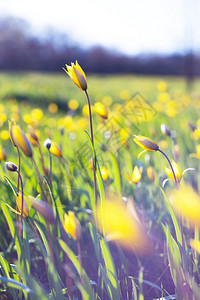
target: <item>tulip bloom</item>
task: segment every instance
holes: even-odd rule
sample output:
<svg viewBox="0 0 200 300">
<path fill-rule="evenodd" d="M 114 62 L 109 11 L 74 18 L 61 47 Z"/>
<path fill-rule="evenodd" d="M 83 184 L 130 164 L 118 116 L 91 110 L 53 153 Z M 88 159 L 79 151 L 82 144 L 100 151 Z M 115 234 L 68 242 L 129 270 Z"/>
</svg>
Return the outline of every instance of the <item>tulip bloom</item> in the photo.
<svg viewBox="0 0 200 300">
<path fill-rule="evenodd" d="M 109 118 L 108 117 L 108 112 L 106 108 L 102 103 L 98 102 L 96 103 L 95 103 L 94 107 L 96 114 L 97 114 L 101 117 L 105 119 Z"/>
<path fill-rule="evenodd" d="M 11 122 L 10 129 L 10 137 L 13 144 L 15 146 L 22 150 L 25 155 L 29 157 L 32 157 L 32 151 L 30 143 L 27 137 L 24 132 L 23 132 L 19 126 L 18 126 L 13 122 Z"/>
<path fill-rule="evenodd" d="M 81 235 L 81 228 L 80 224 L 78 220 L 74 214 L 73 212 L 69 211 L 68 214 L 66 214 L 64 215 L 63 226 L 66 232 L 75 240 L 79 240 Z"/>
<path fill-rule="evenodd" d="M 76 60 L 76 63 L 71 63 L 71 66 L 65 65 L 66 66 L 66 70 L 64 67 L 63 69 L 70 77 L 74 82 L 81 90 L 86 91 L 87 89 L 87 81 L 86 76 L 84 72 Z"/>
<path fill-rule="evenodd" d="M 27 218 L 28 216 L 29 218 L 29 211 L 28 206 L 24 198 L 23 205 L 23 217 Z M 18 192 L 16 200 L 17 206 L 18 209 L 21 214 L 22 199 L 20 192 L 19 194 Z"/>
<path fill-rule="evenodd" d="M 147 151 L 156 151 L 160 148 L 159 147 L 154 141 L 149 138 L 139 135 L 137 136 L 135 136 L 134 140 L 136 144 L 140 146 L 142 148 Z"/>
<path fill-rule="evenodd" d="M 51 146 L 49 150 L 53 155 L 58 157 L 62 157 L 62 153 L 60 147 L 56 144 L 53 142 L 52 141 Z"/>
<path fill-rule="evenodd" d="M 142 167 L 140 168 L 137 167 L 139 166 L 135 166 L 131 177 L 128 175 L 127 174 L 125 175 L 127 179 L 129 182 L 129 183 L 133 183 L 137 184 L 140 180 L 142 176 Z"/>
<path fill-rule="evenodd" d="M 100 167 L 100 169 L 103 181 L 106 181 L 108 179 L 109 173 L 108 175 L 108 170 L 104 167 Z"/>
<path fill-rule="evenodd" d="M 182 173 L 179 166 L 178 165 L 175 161 L 172 161 L 172 164 L 176 178 L 177 182 L 180 182 L 182 177 Z M 174 180 L 174 177 L 171 169 L 165 167 L 165 169 L 164 167 L 165 172 L 170 179 L 173 180 Z"/>
</svg>

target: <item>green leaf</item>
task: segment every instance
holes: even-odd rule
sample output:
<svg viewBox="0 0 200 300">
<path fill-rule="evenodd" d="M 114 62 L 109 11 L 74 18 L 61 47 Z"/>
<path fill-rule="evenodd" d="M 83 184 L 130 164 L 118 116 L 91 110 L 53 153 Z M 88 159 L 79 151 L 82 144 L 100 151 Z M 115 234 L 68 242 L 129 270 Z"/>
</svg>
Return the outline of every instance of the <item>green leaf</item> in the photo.
<svg viewBox="0 0 200 300">
<path fill-rule="evenodd" d="M 121 193 L 121 181 L 120 172 L 117 159 L 113 153 L 111 152 L 110 154 L 112 163 L 114 176 L 114 180 L 118 193 L 122 194 Z"/>
<path fill-rule="evenodd" d="M 107 276 L 109 280 L 110 284 L 109 283 L 109 288 L 112 295 L 112 299 L 119 300 L 120 300 L 120 291 L 118 283 L 118 280 L 115 267 L 114 264 L 109 248 L 107 244 L 104 240 L 103 237 L 100 241 L 101 251 L 102 249 L 102 254 L 104 259 Z M 106 285 L 106 282 L 105 283 Z"/>
<path fill-rule="evenodd" d="M 17 191 L 14 185 L 11 181 L 7 176 L 4 176 L 4 177 L 11 188 L 13 192 L 15 195 L 16 197 L 17 195 Z"/>
<path fill-rule="evenodd" d="M 10 287 L 15 288 L 19 290 L 22 290 L 28 293 L 33 293 L 35 292 L 28 287 L 22 284 L 22 283 L 11 278 L 7 278 L 2 276 L 0 276 L 0 282 L 4 283 L 5 284 Z"/>
</svg>

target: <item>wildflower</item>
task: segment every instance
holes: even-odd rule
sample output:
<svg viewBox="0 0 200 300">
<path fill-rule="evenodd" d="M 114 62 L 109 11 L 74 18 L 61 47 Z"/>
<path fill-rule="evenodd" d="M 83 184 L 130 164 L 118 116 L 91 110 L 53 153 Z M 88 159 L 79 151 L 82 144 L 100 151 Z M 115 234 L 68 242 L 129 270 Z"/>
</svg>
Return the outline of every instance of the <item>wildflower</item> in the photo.
<svg viewBox="0 0 200 300">
<path fill-rule="evenodd" d="M 6 162 L 6 167 L 9 171 L 14 172 L 18 171 L 17 170 L 17 167 L 14 163 L 10 162 Z"/>
<path fill-rule="evenodd" d="M 23 217 L 27 218 L 28 216 L 29 218 L 29 211 L 28 206 L 24 198 L 23 203 Z M 17 207 L 21 215 L 21 208 L 22 202 L 22 198 L 20 193 L 18 193 L 16 199 Z"/>
<path fill-rule="evenodd" d="M 191 186 L 183 186 L 182 188 L 174 191 L 171 195 L 170 199 L 173 207 L 175 211 L 179 216 L 184 218 L 187 221 L 193 226 L 198 226 L 200 229 L 200 220 L 199 216 L 200 206 L 200 199 L 199 195 L 195 192 Z"/>
<path fill-rule="evenodd" d="M 0 146 L 0 161 L 6 160 L 6 154 L 3 148 Z"/>
<path fill-rule="evenodd" d="M 129 183 L 133 183 L 137 184 L 140 180 L 142 176 L 142 167 L 140 168 L 137 167 L 139 166 L 135 166 L 131 177 L 127 174 L 125 175 L 127 179 L 129 182 Z"/>
<path fill-rule="evenodd" d="M 106 108 L 102 103 L 98 102 L 96 103 L 95 103 L 94 107 L 96 114 L 97 114 L 101 117 L 105 119 L 109 118 L 108 117 L 108 112 Z"/>
<path fill-rule="evenodd" d="M 142 148 L 147 151 L 156 151 L 160 148 L 159 147 L 154 141 L 149 138 L 139 135 L 137 136 L 135 136 L 134 140 L 136 144 L 140 146 Z"/>
<path fill-rule="evenodd" d="M 68 102 L 68 106 L 70 110 L 72 110 L 76 111 L 78 109 L 79 105 L 78 101 L 76 99 L 72 99 Z"/>
<path fill-rule="evenodd" d="M 46 139 L 44 143 L 44 146 L 49 150 L 51 146 L 52 143 L 50 139 Z"/>
<path fill-rule="evenodd" d="M 41 110 L 42 109 L 37 108 L 33 109 L 31 113 L 32 119 L 36 121 L 40 121 L 43 117 L 43 111 Z"/>
<path fill-rule="evenodd" d="M 56 114 L 58 111 L 58 107 L 56 103 L 50 103 L 48 107 L 48 111 L 52 114 Z"/>
<path fill-rule="evenodd" d="M 153 182 L 154 182 L 155 178 L 155 171 L 153 167 L 151 166 L 150 165 L 147 169 L 147 175 L 149 179 Z"/>
<path fill-rule="evenodd" d="M 80 224 L 78 220 L 72 211 L 69 211 L 68 214 L 64 214 L 63 226 L 66 232 L 75 240 L 79 240 L 81 235 L 81 228 Z"/>
<path fill-rule="evenodd" d="M 0 138 L 3 140 L 8 140 L 9 138 L 9 132 L 6 130 L 2 130 L 0 133 Z"/>
<path fill-rule="evenodd" d="M 170 137 L 171 136 L 171 132 L 168 127 L 164 124 L 161 124 L 161 132 L 165 135 Z"/>
<path fill-rule="evenodd" d="M 103 206 L 99 205 L 97 208 L 97 222 L 100 230 L 105 236 L 107 241 L 111 241 L 113 240 L 118 242 L 122 247 L 135 251 L 139 253 L 145 252 L 148 243 L 141 224 L 140 223 L 133 205 L 132 204 L 132 208 L 124 203 L 118 199 L 113 200 L 108 200 Z"/>
<path fill-rule="evenodd" d="M 15 146 L 22 150 L 25 155 L 29 157 L 32 157 L 32 151 L 30 143 L 27 137 L 24 132 L 23 132 L 19 126 L 18 126 L 13 122 L 11 122 L 10 127 L 10 137 L 13 144 Z"/>
<path fill-rule="evenodd" d="M 38 146 L 39 141 L 38 134 L 34 129 L 33 127 L 29 125 L 28 130 L 29 131 L 27 135 L 27 137 L 32 145 L 34 146 Z"/>
<path fill-rule="evenodd" d="M 56 143 L 52 142 L 51 144 L 50 151 L 53 155 L 58 157 L 62 157 L 62 153 L 60 148 Z"/>
<path fill-rule="evenodd" d="M 200 254 L 200 241 L 198 240 L 190 239 L 190 243 L 189 241 L 190 246 Z"/>
<path fill-rule="evenodd" d="M 50 223 L 54 223 L 55 221 L 55 219 L 52 208 L 51 209 L 50 205 L 43 201 L 42 200 L 38 201 L 32 198 L 30 198 L 30 200 L 34 209 L 40 214 L 42 215 L 42 216 L 46 221 L 46 222 Z"/>
<path fill-rule="evenodd" d="M 109 176 L 108 171 L 105 167 L 100 167 L 100 169 L 103 181 L 106 181 L 108 177 Z"/>
<path fill-rule="evenodd" d="M 71 63 L 71 66 L 65 65 L 66 66 L 66 70 L 64 67 L 63 69 L 70 77 L 78 87 L 82 90 L 86 91 L 87 89 L 87 80 L 85 74 L 80 66 L 76 60 L 76 63 Z"/>
</svg>

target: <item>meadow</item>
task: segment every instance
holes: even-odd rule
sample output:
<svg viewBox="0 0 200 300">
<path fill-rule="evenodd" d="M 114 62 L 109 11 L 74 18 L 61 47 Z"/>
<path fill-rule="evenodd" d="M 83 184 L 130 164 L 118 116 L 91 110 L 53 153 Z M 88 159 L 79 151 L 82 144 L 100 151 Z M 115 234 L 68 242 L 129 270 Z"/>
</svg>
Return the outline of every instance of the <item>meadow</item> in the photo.
<svg viewBox="0 0 200 300">
<path fill-rule="evenodd" d="M 200 281 L 199 263 L 200 245 L 199 237 L 200 219 L 199 171 L 200 149 L 200 79 L 193 81 L 189 87 L 185 78 L 130 76 L 110 76 L 88 75 L 87 80 L 88 87 L 87 91 L 91 102 L 94 142 L 92 142 L 88 105 L 85 93 L 65 74 L 37 73 L 0 73 L 0 187 L 1 192 L 0 239 L 0 299 L 135 299 L 200 299 L 199 287 Z"/>
</svg>

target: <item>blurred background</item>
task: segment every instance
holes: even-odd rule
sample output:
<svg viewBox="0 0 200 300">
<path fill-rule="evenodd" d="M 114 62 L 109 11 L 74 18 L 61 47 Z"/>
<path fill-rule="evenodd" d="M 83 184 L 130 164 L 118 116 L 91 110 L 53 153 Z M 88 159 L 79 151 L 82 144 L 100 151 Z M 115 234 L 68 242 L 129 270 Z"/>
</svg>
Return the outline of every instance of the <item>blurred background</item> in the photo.
<svg viewBox="0 0 200 300">
<path fill-rule="evenodd" d="M 126 73 L 164 75 L 183 75 L 190 79 L 200 75 L 200 28 L 199 24 L 200 4 L 199 0 L 176 0 L 172 1 L 160 0 L 143 0 L 139 1 L 131 0 L 118 1 L 110 0 L 87 0 L 83 1 L 79 0 L 74 1 L 62 0 L 53 1 L 41 0 L 28 1 L 22 0 L 9 0 L 0 2 L 0 71 L 50 71 L 63 72 L 62 67 L 72 61 L 78 60 L 86 72 L 103 74 Z"/>
</svg>

